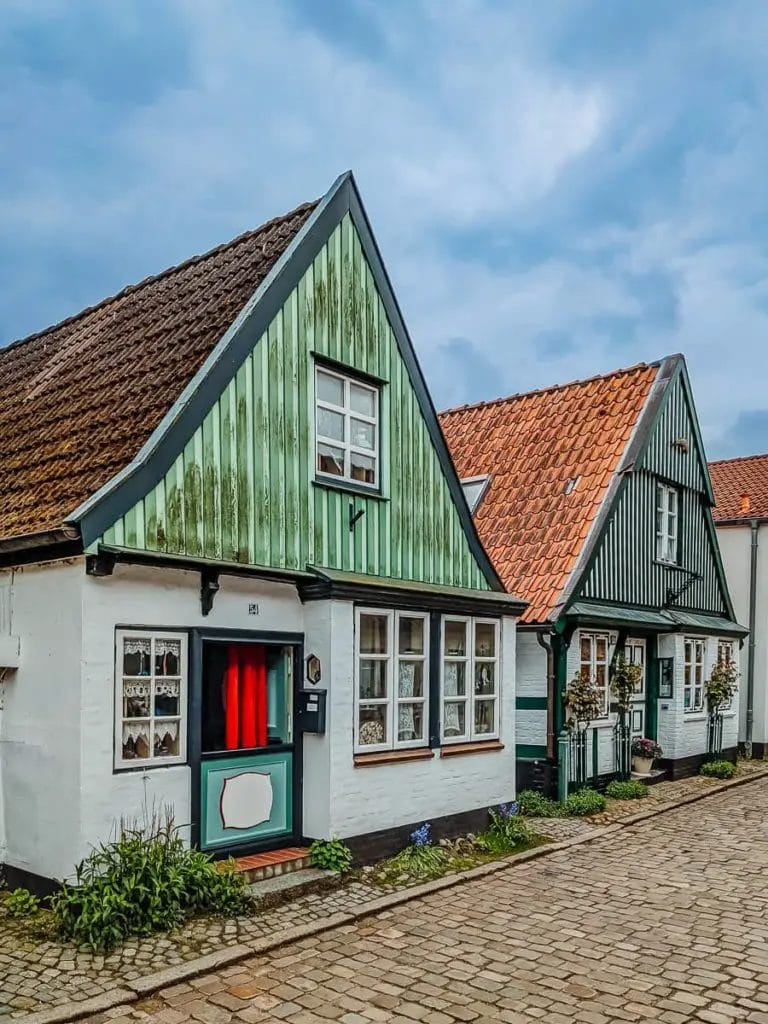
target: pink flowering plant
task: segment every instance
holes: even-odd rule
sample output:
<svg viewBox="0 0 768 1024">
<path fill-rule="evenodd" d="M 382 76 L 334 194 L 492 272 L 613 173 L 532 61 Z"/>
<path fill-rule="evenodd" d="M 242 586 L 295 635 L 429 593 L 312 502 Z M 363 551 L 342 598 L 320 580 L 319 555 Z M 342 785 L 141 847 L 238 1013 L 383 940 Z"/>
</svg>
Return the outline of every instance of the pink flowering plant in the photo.
<svg viewBox="0 0 768 1024">
<path fill-rule="evenodd" d="M 633 756 L 643 758 L 654 759 L 662 756 L 663 752 L 662 748 L 656 741 L 649 738 L 644 738 L 636 737 L 632 743 L 631 752 Z"/>
</svg>

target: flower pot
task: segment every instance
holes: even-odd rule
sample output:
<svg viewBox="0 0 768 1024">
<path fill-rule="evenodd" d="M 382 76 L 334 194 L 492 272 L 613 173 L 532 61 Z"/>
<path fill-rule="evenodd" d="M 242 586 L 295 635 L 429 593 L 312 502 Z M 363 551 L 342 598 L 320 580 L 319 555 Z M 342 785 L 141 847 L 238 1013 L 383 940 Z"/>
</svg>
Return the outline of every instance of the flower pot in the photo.
<svg viewBox="0 0 768 1024">
<path fill-rule="evenodd" d="M 632 769 L 636 774 L 647 775 L 651 773 L 652 767 L 654 762 L 654 758 L 649 758 L 633 755 L 632 760 Z"/>
</svg>

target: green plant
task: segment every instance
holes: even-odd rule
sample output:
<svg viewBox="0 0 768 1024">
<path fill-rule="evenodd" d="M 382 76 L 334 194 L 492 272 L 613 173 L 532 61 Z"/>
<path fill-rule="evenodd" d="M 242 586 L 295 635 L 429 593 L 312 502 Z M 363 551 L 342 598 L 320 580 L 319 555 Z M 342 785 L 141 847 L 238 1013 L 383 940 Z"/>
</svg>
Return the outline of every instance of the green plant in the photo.
<svg viewBox="0 0 768 1024">
<path fill-rule="evenodd" d="M 31 917 L 37 914 L 40 909 L 40 900 L 25 888 L 17 888 L 9 893 L 4 903 L 5 908 L 8 914 L 15 918 Z"/>
<path fill-rule="evenodd" d="M 584 788 L 577 791 L 568 797 L 564 804 L 564 811 L 567 816 L 586 816 L 598 813 L 604 810 L 606 806 L 606 798 L 593 789 Z"/>
<path fill-rule="evenodd" d="M 310 859 L 313 866 L 341 874 L 349 871 L 353 859 L 352 854 L 348 846 L 335 836 L 329 840 L 317 839 L 310 845 Z"/>
<path fill-rule="evenodd" d="M 569 713 L 569 719 L 566 725 L 567 728 L 586 728 L 592 720 L 596 719 L 602 712 L 599 691 L 586 672 L 577 672 L 565 690 L 564 701 L 566 709 Z"/>
<path fill-rule="evenodd" d="M 648 796 L 648 786 L 638 780 L 630 780 L 624 781 L 614 780 L 607 785 L 606 794 L 609 798 L 619 800 L 632 800 L 644 798 Z"/>
<path fill-rule="evenodd" d="M 451 859 L 450 852 L 442 846 L 422 845 L 409 845 L 391 860 L 391 869 L 397 874 L 425 880 L 438 877 L 444 873 L 449 866 Z"/>
<path fill-rule="evenodd" d="M 615 699 L 620 712 L 625 715 L 630 708 L 634 697 L 642 680 L 642 669 L 640 665 L 628 662 L 623 654 L 619 654 L 616 659 L 611 680 L 611 691 Z"/>
<path fill-rule="evenodd" d="M 518 795 L 518 802 L 520 813 L 530 817 L 557 817 L 562 813 L 560 806 L 557 802 L 534 790 L 523 790 Z"/>
<path fill-rule="evenodd" d="M 732 778 L 736 771 L 736 766 L 731 762 L 723 760 L 718 760 L 707 762 L 702 765 L 699 772 L 703 776 L 721 779 L 728 779 Z"/>
<path fill-rule="evenodd" d="M 720 659 L 715 665 L 709 678 L 705 683 L 705 694 L 710 712 L 719 712 L 724 706 L 729 706 L 737 690 L 738 673 L 734 661 Z"/>
<path fill-rule="evenodd" d="M 489 829 L 477 836 L 476 845 L 482 850 L 494 853 L 506 853 L 522 845 L 530 845 L 534 840 L 534 835 L 527 823 L 516 812 L 510 812 L 510 805 L 501 805 L 498 810 L 489 810 L 490 822 Z"/>
<path fill-rule="evenodd" d="M 649 738 L 636 737 L 632 742 L 631 751 L 633 756 L 650 759 L 660 758 L 663 753 L 661 746 L 655 741 Z"/>
<path fill-rule="evenodd" d="M 168 930 L 179 926 L 188 915 L 209 911 L 228 917 L 246 912 L 250 902 L 243 874 L 233 871 L 231 864 L 216 865 L 206 854 L 186 848 L 169 814 L 164 822 L 154 821 L 146 828 L 122 826 L 117 840 L 96 847 L 77 867 L 75 885 L 64 885 L 52 898 L 52 908 L 59 936 L 99 951 L 108 951 L 130 935 L 145 936 L 156 930 Z"/>
</svg>

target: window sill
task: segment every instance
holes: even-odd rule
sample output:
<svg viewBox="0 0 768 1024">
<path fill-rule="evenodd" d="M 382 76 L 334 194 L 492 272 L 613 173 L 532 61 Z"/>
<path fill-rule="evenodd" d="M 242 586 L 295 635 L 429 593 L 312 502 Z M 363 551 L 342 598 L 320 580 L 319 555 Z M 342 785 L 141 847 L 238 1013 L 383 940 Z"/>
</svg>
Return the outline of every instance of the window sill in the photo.
<svg viewBox="0 0 768 1024">
<path fill-rule="evenodd" d="M 169 761 L 160 762 L 157 760 L 146 760 L 118 763 L 113 766 L 113 774 L 133 773 L 175 768 L 185 767 L 189 764 L 186 758 L 182 759 L 180 758 Z"/>
<path fill-rule="evenodd" d="M 316 477 L 312 482 L 313 486 L 330 491 L 347 493 L 352 495 L 370 498 L 379 501 L 386 502 L 390 500 L 382 494 L 380 489 L 374 488 L 370 488 L 346 481 L 339 478 L 327 477 Z"/>
<path fill-rule="evenodd" d="M 683 711 L 684 721 L 694 722 L 705 721 L 709 718 L 708 714 L 699 710 L 694 711 Z"/>
<path fill-rule="evenodd" d="M 488 740 L 442 746 L 440 753 L 441 758 L 468 755 L 494 751 L 499 751 L 504 749 L 504 744 L 498 739 Z"/>
<path fill-rule="evenodd" d="M 428 760 L 434 758 L 434 751 L 430 748 L 416 748 L 408 749 L 354 754 L 353 761 L 355 767 L 362 767 L 376 765 Z"/>
</svg>

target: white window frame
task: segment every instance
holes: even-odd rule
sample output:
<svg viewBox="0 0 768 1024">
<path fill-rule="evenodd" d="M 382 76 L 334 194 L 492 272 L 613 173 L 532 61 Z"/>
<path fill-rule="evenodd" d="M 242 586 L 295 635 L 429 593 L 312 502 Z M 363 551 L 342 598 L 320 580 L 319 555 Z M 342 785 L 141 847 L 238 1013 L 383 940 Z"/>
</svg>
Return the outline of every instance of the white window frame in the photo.
<svg viewBox="0 0 768 1024">
<path fill-rule="evenodd" d="M 599 665 L 604 665 L 604 684 L 602 696 L 602 709 L 597 719 L 601 721 L 609 718 L 610 706 L 610 677 L 611 651 L 610 634 L 606 632 L 594 631 L 579 631 L 579 671 L 581 675 L 587 667 L 589 674 L 589 678 L 593 685 L 597 686 L 597 669 Z M 585 638 L 590 642 L 590 655 L 587 663 L 582 659 L 581 643 Z M 603 663 L 597 656 L 597 639 L 605 639 L 605 660 Z"/>
<path fill-rule="evenodd" d="M 440 742 L 445 746 L 463 743 L 499 739 L 499 732 L 502 670 L 500 643 L 500 623 L 495 619 L 446 614 L 441 618 L 440 659 Z M 445 662 L 465 663 L 465 695 L 445 695 Z M 444 736 L 445 704 L 465 704 L 465 732 L 458 736 Z M 464 656 L 448 654 L 445 648 L 447 622 L 460 622 L 465 624 L 466 648 Z M 494 691 L 492 695 L 475 695 L 475 672 L 476 664 L 494 664 Z M 477 656 L 476 651 L 476 626 L 480 624 L 493 626 L 494 632 L 494 653 L 493 657 Z M 484 701 L 494 701 L 493 728 L 491 732 L 475 732 L 475 705 Z"/>
<path fill-rule="evenodd" d="M 477 510 L 487 491 L 491 479 L 491 475 L 483 475 L 479 476 L 462 478 L 460 482 L 464 496 L 471 513 L 474 514 Z M 467 489 L 477 487 L 477 492 L 472 499 Z"/>
<path fill-rule="evenodd" d="M 682 690 L 683 710 L 685 714 L 701 713 L 704 709 L 704 675 L 706 656 L 706 642 L 704 638 L 685 637 L 683 643 L 683 685 Z M 686 708 L 685 699 L 687 691 L 691 694 L 690 704 Z M 699 700 L 696 702 L 696 691 L 699 691 Z M 700 657 L 697 657 L 696 651 L 700 651 Z M 699 676 L 698 680 L 694 677 Z"/>
<path fill-rule="evenodd" d="M 726 663 L 730 662 L 738 667 L 735 652 L 735 643 L 733 639 L 725 638 L 718 638 L 716 648 L 716 663 L 719 664 L 722 660 L 723 649 L 727 649 Z M 732 710 L 733 702 L 733 696 L 729 701 L 721 706 L 721 711 L 728 711 Z"/>
<path fill-rule="evenodd" d="M 680 494 L 676 488 L 667 484 L 657 481 L 656 485 L 655 516 L 655 548 L 656 560 L 668 564 L 678 564 L 679 528 Z"/>
<path fill-rule="evenodd" d="M 641 686 L 639 690 L 636 690 L 633 696 L 633 700 L 638 701 L 645 698 L 646 692 L 647 658 L 647 644 L 645 638 L 629 637 L 625 640 L 624 647 L 624 655 L 627 662 L 631 664 L 639 664 L 642 669 Z M 642 651 L 640 659 L 631 654 L 631 650 Z"/>
<path fill-rule="evenodd" d="M 187 633 L 171 630 L 143 629 L 118 629 L 115 634 L 114 721 L 114 769 L 159 768 L 186 763 L 187 758 L 188 700 L 188 637 Z M 155 721 L 169 720 L 154 713 L 154 685 L 157 678 L 180 678 L 179 716 L 170 720 L 178 721 L 179 735 L 179 755 L 159 757 L 152 754 L 147 758 L 123 758 L 122 753 L 123 722 L 149 722 L 149 750 L 154 751 Z M 126 719 L 123 715 L 124 680 L 132 678 L 148 679 L 150 683 L 150 717 L 146 719 Z M 123 643 L 126 639 L 149 640 L 151 644 L 150 662 L 151 672 L 150 676 L 133 677 L 124 675 Z M 179 677 L 164 677 L 155 675 L 155 645 L 158 640 L 171 640 L 180 643 Z"/>
<path fill-rule="evenodd" d="M 425 612 L 364 607 L 355 610 L 354 671 L 354 753 L 369 753 L 429 747 L 429 703 L 430 687 L 429 664 L 430 636 L 430 616 Z M 376 706 L 386 706 L 386 717 L 389 740 L 381 744 L 362 744 L 359 737 L 361 707 Z M 361 618 L 366 615 L 387 618 L 387 652 L 383 654 L 369 654 L 360 652 Z M 361 659 L 386 661 L 386 693 L 384 698 L 360 698 L 360 665 Z M 399 626 L 401 619 L 419 619 L 423 625 L 423 654 L 399 654 Z M 411 740 L 398 740 L 400 706 L 422 704 L 423 737 Z M 399 697 L 399 667 L 401 663 L 422 662 L 423 685 L 421 697 Z"/>
<path fill-rule="evenodd" d="M 325 482 L 350 484 L 372 491 L 380 490 L 381 473 L 380 468 L 380 388 L 357 378 L 329 368 L 321 363 L 315 363 L 315 477 Z M 321 408 L 340 415 L 344 418 L 344 440 L 323 436 L 319 427 L 319 412 Z M 322 471 L 319 467 L 319 445 L 325 445 L 343 452 L 344 465 L 342 475 L 336 475 Z M 321 374 L 334 378 L 343 384 L 343 406 L 319 398 L 318 378 Z M 374 401 L 374 417 L 352 410 L 349 390 L 352 385 L 372 394 Z M 370 449 L 352 444 L 350 422 L 354 419 L 373 426 L 374 447 Z M 371 483 L 352 478 L 351 457 L 353 453 L 372 459 L 374 466 L 374 481 Z"/>
</svg>

